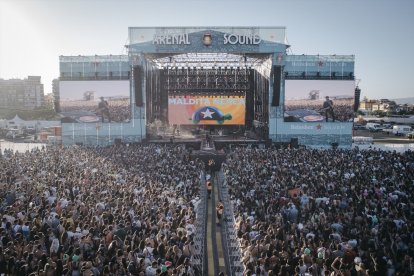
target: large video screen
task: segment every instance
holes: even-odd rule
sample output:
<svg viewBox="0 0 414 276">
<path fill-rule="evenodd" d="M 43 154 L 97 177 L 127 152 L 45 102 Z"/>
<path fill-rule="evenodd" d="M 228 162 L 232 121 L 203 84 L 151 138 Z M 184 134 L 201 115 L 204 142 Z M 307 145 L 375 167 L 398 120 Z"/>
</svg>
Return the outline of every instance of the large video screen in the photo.
<svg viewBox="0 0 414 276">
<path fill-rule="evenodd" d="M 62 122 L 78 122 L 82 123 L 113 122 L 127 122 L 131 119 L 130 96 L 130 88 L 129 81 L 60 81 L 60 104 L 61 114 L 63 115 Z"/>
<path fill-rule="evenodd" d="M 169 96 L 168 101 L 168 118 L 170 124 L 185 125 L 245 125 L 245 96 Z"/>
<path fill-rule="evenodd" d="M 284 122 L 348 122 L 353 120 L 354 94 L 355 84 L 353 80 L 348 80 L 344 81 L 340 80 L 285 80 L 285 105 Z"/>
</svg>

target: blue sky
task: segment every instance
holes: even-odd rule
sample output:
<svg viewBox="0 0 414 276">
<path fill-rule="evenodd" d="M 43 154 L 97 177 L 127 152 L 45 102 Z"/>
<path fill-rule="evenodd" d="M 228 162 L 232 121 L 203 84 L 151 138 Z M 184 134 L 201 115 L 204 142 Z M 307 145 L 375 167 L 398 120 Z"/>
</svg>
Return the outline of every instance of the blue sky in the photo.
<svg viewBox="0 0 414 276">
<path fill-rule="evenodd" d="M 359 86 L 362 90 L 362 95 L 371 98 L 391 98 L 414 97 L 414 0 L 341 0 L 275 0 L 271 1 L 217 0 L 160 1 L 112 0 L 0 0 L 0 78 L 23 78 L 29 75 L 40 75 L 45 86 L 45 93 L 51 93 L 51 80 L 59 75 L 58 56 L 64 55 L 127 54 L 123 46 L 127 42 L 129 26 L 286 26 L 287 40 L 291 46 L 290 53 L 297 54 L 354 54 L 356 59 L 355 70 L 356 78 L 361 79 Z"/>
</svg>

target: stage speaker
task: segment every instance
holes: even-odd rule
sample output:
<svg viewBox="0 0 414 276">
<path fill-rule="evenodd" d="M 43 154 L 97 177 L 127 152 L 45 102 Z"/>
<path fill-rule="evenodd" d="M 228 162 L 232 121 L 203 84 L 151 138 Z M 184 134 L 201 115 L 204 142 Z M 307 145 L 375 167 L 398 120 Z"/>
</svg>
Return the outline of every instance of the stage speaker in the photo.
<svg viewBox="0 0 414 276">
<path fill-rule="evenodd" d="M 114 140 L 114 144 L 117 145 L 121 145 L 122 143 L 122 139 L 118 138 L 115 138 Z"/>
<path fill-rule="evenodd" d="M 143 101 L 142 82 L 142 74 L 143 72 L 141 67 L 139 66 L 134 66 L 133 69 L 134 88 L 135 96 L 135 104 L 140 107 L 143 106 Z"/>
<path fill-rule="evenodd" d="M 360 98 L 361 90 L 358 86 L 355 88 L 354 101 L 354 112 L 357 112 L 359 108 L 360 102 Z"/>
<path fill-rule="evenodd" d="M 273 95 L 271 103 L 272 106 L 279 106 L 280 104 L 280 99 L 281 81 L 281 75 L 282 69 L 281 71 L 281 66 L 273 66 Z"/>
<path fill-rule="evenodd" d="M 298 142 L 298 138 L 291 138 L 290 147 L 291 148 L 298 148 L 299 146 Z"/>
</svg>

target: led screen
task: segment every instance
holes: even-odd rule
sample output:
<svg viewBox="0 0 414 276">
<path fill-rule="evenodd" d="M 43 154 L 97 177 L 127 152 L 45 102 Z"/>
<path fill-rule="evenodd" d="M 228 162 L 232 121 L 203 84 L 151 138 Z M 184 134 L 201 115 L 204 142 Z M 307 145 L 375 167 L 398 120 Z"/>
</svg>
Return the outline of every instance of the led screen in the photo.
<svg viewBox="0 0 414 276">
<path fill-rule="evenodd" d="M 335 80 L 285 80 L 285 107 L 284 120 L 287 122 L 348 122 L 353 120 L 354 94 L 355 85 L 353 80 L 349 81 Z"/>
<path fill-rule="evenodd" d="M 125 122 L 129 121 L 131 117 L 130 98 L 130 90 L 129 81 L 60 81 L 60 104 L 61 114 L 63 117 L 62 122 L 78 122 L 82 123 L 111 122 Z"/>
<path fill-rule="evenodd" d="M 170 124 L 187 125 L 245 125 L 245 96 L 169 96 L 168 103 L 168 118 Z"/>
</svg>

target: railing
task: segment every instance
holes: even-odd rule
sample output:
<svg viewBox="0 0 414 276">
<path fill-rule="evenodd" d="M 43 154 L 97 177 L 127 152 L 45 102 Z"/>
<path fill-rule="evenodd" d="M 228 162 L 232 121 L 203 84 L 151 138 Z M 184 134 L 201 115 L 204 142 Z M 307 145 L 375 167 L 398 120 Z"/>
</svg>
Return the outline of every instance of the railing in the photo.
<svg viewBox="0 0 414 276">
<path fill-rule="evenodd" d="M 207 242 L 206 238 L 207 234 L 207 221 L 208 217 L 207 206 L 208 206 L 206 185 L 204 172 L 202 173 L 200 183 L 200 202 L 197 208 L 196 213 L 196 219 L 195 223 L 196 231 L 194 238 L 194 242 L 195 252 L 192 262 L 194 267 L 200 272 L 202 276 L 207 274 Z"/>
<path fill-rule="evenodd" d="M 131 78 L 127 75 L 117 76 L 81 76 L 74 75 L 70 76 L 63 76 L 59 77 L 59 80 L 62 81 L 73 81 L 92 80 L 128 80 Z"/>
<path fill-rule="evenodd" d="M 240 243 L 237 237 L 237 233 L 235 229 L 235 220 L 232 203 L 228 193 L 228 190 L 222 169 L 217 175 L 217 184 L 219 193 L 219 197 L 225 206 L 224 210 L 222 226 L 221 228 L 224 253 L 226 266 L 228 275 L 240 276 L 243 275 L 244 267 L 241 262 L 241 258 Z"/>
<path fill-rule="evenodd" d="M 354 76 L 346 75 L 342 76 L 338 75 L 334 76 L 326 76 L 308 75 L 297 75 L 285 74 L 285 80 L 354 80 L 355 78 Z"/>
</svg>

